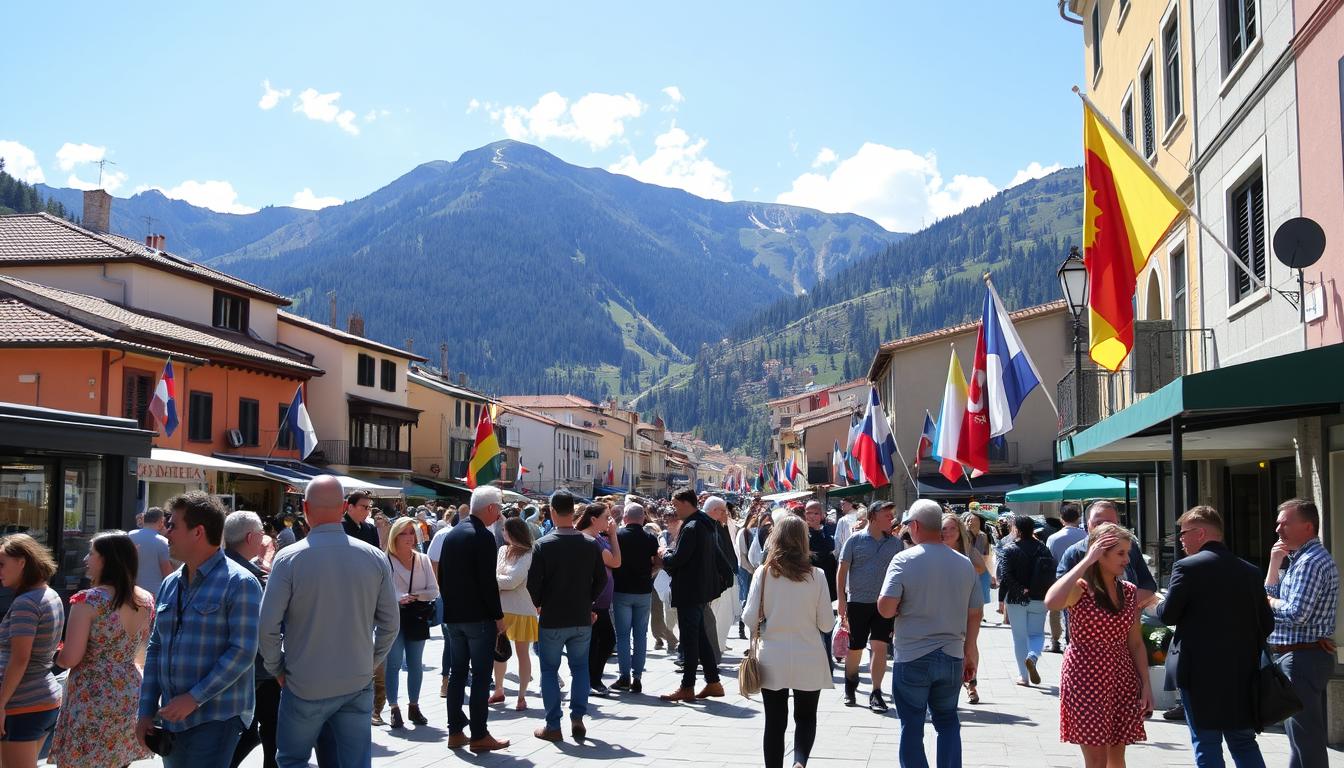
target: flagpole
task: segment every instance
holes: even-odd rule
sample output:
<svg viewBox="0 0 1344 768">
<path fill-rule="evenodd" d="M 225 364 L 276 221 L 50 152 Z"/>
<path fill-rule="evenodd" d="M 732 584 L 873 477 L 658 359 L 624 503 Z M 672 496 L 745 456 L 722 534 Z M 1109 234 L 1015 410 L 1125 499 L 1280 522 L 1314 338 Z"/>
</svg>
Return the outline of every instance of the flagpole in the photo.
<svg viewBox="0 0 1344 768">
<path fill-rule="evenodd" d="M 919 487 L 911 471 L 910 465 L 905 461 L 903 454 L 899 448 L 899 441 L 893 439 L 892 441 L 895 447 L 899 458 L 907 476 L 911 482 L 916 496 L 919 496 Z"/>
<path fill-rule="evenodd" d="M 286 414 L 286 420 L 277 431 L 277 434 L 275 440 L 272 445 L 265 458 L 268 460 L 272 457 L 274 451 L 278 446 L 281 434 L 288 428 L 289 418 L 289 414 L 287 409 Z M 297 386 L 301 389 L 302 385 L 301 383 Z M 291 408 L 293 404 L 293 399 L 291 399 Z"/>
<path fill-rule="evenodd" d="M 1207 226 L 1191 207 L 1184 203 L 1184 199 L 1159 177 L 1146 160 L 1140 157 L 1132 146 L 1126 141 L 1120 141 L 1121 147 L 1152 181 L 1181 202 L 1186 214 L 1247 274 L 1253 285 L 1257 288 L 1266 287 L 1264 283 L 1238 254 L 1233 251 L 1211 228 Z M 1072 90 L 1104 125 L 1117 137 L 1123 137 L 1124 133 L 1101 111 L 1079 87 L 1075 85 Z"/>
</svg>

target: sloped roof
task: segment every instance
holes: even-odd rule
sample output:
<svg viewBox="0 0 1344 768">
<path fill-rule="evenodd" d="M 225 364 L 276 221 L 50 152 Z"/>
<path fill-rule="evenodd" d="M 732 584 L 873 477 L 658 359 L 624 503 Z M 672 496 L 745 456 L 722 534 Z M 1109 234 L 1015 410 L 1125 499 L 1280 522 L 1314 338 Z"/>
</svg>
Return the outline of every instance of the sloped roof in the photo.
<svg viewBox="0 0 1344 768">
<path fill-rule="evenodd" d="M 595 430 L 583 427 L 579 425 L 565 423 L 552 418 L 540 412 L 509 403 L 506 398 L 500 398 L 499 406 L 502 410 L 522 416 L 553 427 L 567 429 L 598 435 L 601 434 Z"/>
<path fill-rule="evenodd" d="M 289 312 L 278 310 L 278 316 L 279 320 L 334 339 L 353 345 L 414 361 L 427 362 L 427 358 L 411 352 L 355 335 Z"/>
<path fill-rule="evenodd" d="M 189 277 L 243 294 L 282 305 L 290 305 L 290 300 L 269 290 L 190 260 L 151 248 L 135 240 L 118 235 L 97 233 L 47 213 L 30 213 L 0 216 L 0 265 L 28 265 L 121 262 L 136 262 Z"/>
<path fill-rule="evenodd" d="M 16 298 L 0 298 L 0 347 L 77 348 L 109 348 L 122 349 L 166 358 L 173 354 L 168 351 L 151 346 L 117 339 L 68 319 L 52 314 Z M 177 358 L 197 363 L 205 363 L 204 359 L 178 353 Z"/>
<path fill-rule="evenodd" d="M 879 347 L 869 370 L 869 381 L 876 376 L 881 365 L 893 352 L 905 348 L 972 331 L 978 327 L 980 320 L 973 321 L 882 343 Z M 1067 311 L 1066 303 L 1063 299 L 1010 312 L 1009 319 L 1015 321 Z"/>
<path fill-rule="evenodd" d="M 802 414 L 794 418 L 790 427 L 795 430 L 816 424 L 828 422 L 843 416 L 847 416 L 855 410 L 851 404 L 843 402 L 833 402 L 825 407 Z"/>
<path fill-rule="evenodd" d="M 323 371 L 278 347 L 242 334 L 204 327 L 140 311 L 133 311 L 99 298 L 58 289 L 0 274 L 0 293 L 15 297 L 46 312 L 98 330 L 113 338 L 165 347 L 176 352 L 183 350 L 216 363 L 220 358 L 231 358 L 286 374 L 304 377 L 322 375 Z"/>
<path fill-rule="evenodd" d="M 500 396 L 501 401 L 526 408 L 558 409 L 565 408 L 595 408 L 596 404 L 583 398 L 570 394 L 563 395 L 518 395 Z"/>
<path fill-rule="evenodd" d="M 450 383 L 431 375 L 412 369 L 407 372 L 408 379 L 418 384 L 435 390 L 451 396 L 482 403 L 488 402 L 489 398 L 482 393 Z"/>
</svg>

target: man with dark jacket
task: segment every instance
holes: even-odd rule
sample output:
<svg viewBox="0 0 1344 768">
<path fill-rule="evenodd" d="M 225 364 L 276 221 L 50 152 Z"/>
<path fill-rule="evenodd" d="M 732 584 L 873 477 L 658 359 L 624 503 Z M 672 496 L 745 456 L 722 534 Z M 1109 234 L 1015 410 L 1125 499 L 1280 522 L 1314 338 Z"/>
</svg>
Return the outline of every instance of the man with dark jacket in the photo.
<svg viewBox="0 0 1344 768">
<path fill-rule="evenodd" d="M 439 583 L 447 587 L 444 591 L 444 622 L 451 651 L 447 703 L 449 722 L 448 748 L 469 747 L 472 752 L 479 753 L 508 747 L 510 741 L 494 739 L 487 730 L 489 685 L 493 675 L 493 652 L 497 636 L 505 630 L 495 570 L 497 549 L 492 527 L 501 515 L 501 492 L 498 487 L 486 485 L 473 490 L 470 502 L 470 516 L 445 535 L 439 561 Z M 469 703 L 470 719 L 463 715 L 462 708 L 469 669 L 472 682 Z M 469 724 L 471 734 L 464 733 Z"/>
<path fill-rule="evenodd" d="M 719 544 L 716 523 L 696 507 L 698 501 L 694 491 L 686 489 L 673 495 L 673 505 L 681 524 L 675 549 L 662 551 L 663 565 L 672 577 L 670 603 L 678 610 L 678 632 L 685 662 L 681 685 L 676 691 L 659 697 L 666 701 L 687 701 L 698 698 L 721 697 L 726 694 L 719 680 L 713 639 L 708 635 L 704 617 L 708 604 L 722 592 L 720 576 L 725 570 L 731 573 L 732 563 L 726 559 Z M 706 684 L 698 694 L 694 690 L 696 667 L 702 665 Z"/>
<path fill-rule="evenodd" d="M 1180 517 L 1178 538 L 1188 555 L 1174 564 L 1167 598 L 1156 608 L 1160 621 L 1176 627 L 1167 662 L 1168 675 L 1175 677 L 1190 728 L 1197 766 L 1223 766 L 1222 741 L 1226 743 L 1237 766 L 1264 765 L 1255 737 L 1255 686 L 1262 645 L 1274 627 L 1273 615 L 1263 595 L 1262 578 L 1257 568 L 1233 555 L 1223 542 L 1223 521 L 1215 508 L 1198 505 Z"/>
</svg>

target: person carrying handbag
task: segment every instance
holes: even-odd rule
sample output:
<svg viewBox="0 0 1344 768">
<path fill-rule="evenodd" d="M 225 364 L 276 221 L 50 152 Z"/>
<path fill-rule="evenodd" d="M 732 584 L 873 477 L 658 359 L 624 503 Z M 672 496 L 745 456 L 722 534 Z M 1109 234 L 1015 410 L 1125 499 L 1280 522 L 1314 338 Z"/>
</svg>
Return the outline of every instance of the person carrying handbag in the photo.
<svg viewBox="0 0 1344 768">
<path fill-rule="evenodd" d="M 805 766 L 815 739 L 820 690 L 833 688 L 830 670 L 820 636 L 831 629 L 833 620 L 829 589 L 823 571 L 811 565 L 806 522 L 796 516 L 787 516 L 773 527 L 766 547 L 768 554 L 751 582 L 743 622 L 753 629 L 752 647 L 766 713 L 763 747 L 765 768 L 784 768 L 784 739 L 789 717 L 789 693 L 793 691 L 795 724 L 793 766 Z M 751 680 L 739 678 L 748 694 Z"/>
<path fill-rule="evenodd" d="M 408 685 L 408 703 L 406 719 L 417 725 L 427 725 L 428 721 L 421 712 L 418 703 L 423 675 L 423 652 L 434 614 L 434 605 L 439 593 L 428 556 L 417 550 L 416 519 L 403 516 L 392 525 L 385 550 L 392 569 L 394 586 L 400 606 L 401 624 L 385 663 L 387 699 L 390 706 L 390 725 L 395 730 L 405 726 L 399 706 L 400 680 L 404 660 Z"/>
</svg>

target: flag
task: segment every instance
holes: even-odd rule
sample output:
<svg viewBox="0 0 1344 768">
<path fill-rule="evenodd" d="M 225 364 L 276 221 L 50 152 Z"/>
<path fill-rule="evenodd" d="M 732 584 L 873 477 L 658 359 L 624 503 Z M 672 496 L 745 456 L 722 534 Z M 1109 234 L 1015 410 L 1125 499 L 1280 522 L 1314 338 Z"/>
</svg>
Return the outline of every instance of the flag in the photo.
<svg viewBox="0 0 1344 768">
<path fill-rule="evenodd" d="M 968 466 L 980 473 L 988 472 L 988 448 L 990 425 L 985 400 L 986 369 L 985 326 L 983 321 L 978 331 L 969 384 L 967 388 L 965 405 L 958 436 L 957 456 Z"/>
<path fill-rule="evenodd" d="M 861 483 L 867 481 L 854 450 L 855 443 L 862 427 L 863 418 L 856 415 L 852 417 L 852 422 L 848 437 L 846 449 L 846 457 L 848 468 L 848 475 L 852 483 Z"/>
<path fill-rule="evenodd" d="M 850 484 L 848 480 L 846 462 L 845 456 L 841 449 L 837 438 L 834 442 L 832 460 L 833 482 L 838 486 L 846 486 Z"/>
<path fill-rule="evenodd" d="M 1133 347 L 1134 300 L 1138 277 L 1152 253 L 1188 208 L 1157 176 L 1124 138 L 1119 136 L 1086 100 L 1084 104 L 1085 196 L 1084 259 L 1089 280 L 1089 354 L 1097 364 L 1113 372 L 1120 368 Z"/>
<path fill-rule="evenodd" d="M 796 454 L 790 458 L 788 469 L 788 477 L 791 484 L 798 484 L 795 482 L 803 473 L 797 461 L 797 454 Z"/>
<path fill-rule="evenodd" d="M 753 490 L 758 493 L 762 491 L 765 486 L 765 468 L 763 464 L 759 469 L 753 485 Z"/>
<path fill-rule="evenodd" d="M 786 473 L 783 462 L 779 462 L 776 466 L 777 486 L 784 491 L 792 491 L 793 487 Z"/>
<path fill-rule="evenodd" d="M 934 446 L 934 456 L 940 460 L 939 472 L 952 483 L 958 481 L 963 473 L 961 458 L 958 454 L 958 446 L 961 429 L 961 423 L 966 408 L 967 390 L 963 372 L 953 347 L 950 359 L 942 406 L 936 428 L 937 436 Z"/>
<path fill-rule="evenodd" d="M 622 474 L 621 481 L 621 487 L 628 489 L 630 488 L 628 467 L 623 464 Z"/>
<path fill-rule="evenodd" d="M 915 455 L 914 467 L 918 467 L 919 462 L 924 458 L 933 456 L 933 450 L 937 439 L 936 426 L 932 417 L 926 409 L 926 417 Z"/>
<path fill-rule="evenodd" d="M 298 451 L 301 459 L 305 459 L 315 450 L 318 440 L 309 414 L 305 404 L 302 383 L 298 387 L 286 413 L 284 429 L 288 431 L 291 440 Z"/>
<path fill-rule="evenodd" d="M 611 460 L 609 459 L 608 469 L 605 478 L 605 484 L 608 486 L 614 486 L 615 481 L 614 468 Z"/>
<path fill-rule="evenodd" d="M 520 478 L 524 475 L 528 473 L 530 470 L 520 463 L 519 464 L 518 477 Z"/>
<path fill-rule="evenodd" d="M 174 374 L 171 359 L 166 362 L 160 381 L 157 383 L 154 395 L 149 404 L 148 409 L 163 428 L 165 435 L 171 437 L 179 423 L 175 398 L 176 392 Z"/>
<path fill-rule="evenodd" d="M 475 441 L 469 459 L 466 485 L 471 489 L 488 484 L 499 478 L 501 473 L 502 455 L 493 427 L 488 408 L 483 408 L 477 423 Z"/>
<path fill-rule="evenodd" d="M 896 446 L 885 414 L 882 409 L 877 387 L 871 387 L 866 411 L 854 450 L 868 482 L 875 488 L 880 488 L 890 483 L 895 469 L 894 457 L 896 453 Z"/>
<path fill-rule="evenodd" d="M 1006 310 L 992 283 L 988 282 L 982 326 L 986 358 L 986 389 L 990 426 L 990 437 L 1000 437 L 1013 429 L 1014 421 L 1022 404 L 1030 393 L 1041 384 L 1041 377 L 1016 331 Z"/>
</svg>

